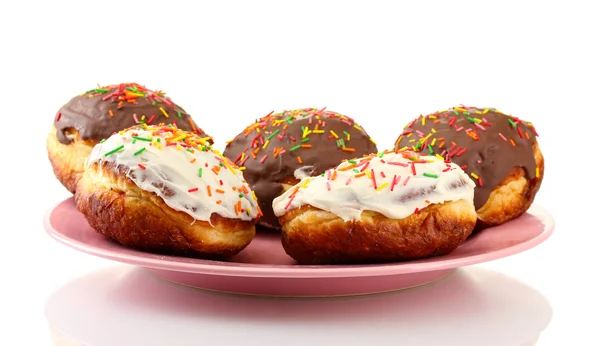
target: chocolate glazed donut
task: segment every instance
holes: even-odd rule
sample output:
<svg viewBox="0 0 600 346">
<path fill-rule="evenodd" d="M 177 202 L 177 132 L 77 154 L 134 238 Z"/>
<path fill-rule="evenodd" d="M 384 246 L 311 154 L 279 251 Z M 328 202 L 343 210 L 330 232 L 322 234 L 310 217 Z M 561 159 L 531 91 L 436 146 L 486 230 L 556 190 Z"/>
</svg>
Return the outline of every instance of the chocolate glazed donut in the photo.
<svg viewBox="0 0 600 346">
<path fill-rule="evenodd" d="M 244 167 L 244 177 L 256 193 L 263 215 L 259 221 L 259 225 L 276 230 L 280 229 L 279 221 L 273 212 L 272 204 L 273 200 L 291 186 L 299 182 L 302 177 L 320 175 L 328 169 L 335 167 L 345 160 L 377 152 L 376 144 L 362 128 L 351 118 L 325 109 L 307 108 L 270 114 L 256 121 L 228 143 L 223 154 L 239 166 Z"/>
<path fill-rule="evenodd" d="M 68 130 L 75 129 L 83 140 L 92 140 L 96 142 L 109 137 L 114 133 L 140 123 L 153 124 L 163 123 L 172 124 L 183 130 L 195 132 L 204 138 L 205 134 L 195 123 L 184 109 L 175 103 L 163 92 L 150 90 L 140 84 L 132 83 L 122 83 L 115 85 L 110 85 L 89 90 L 82 94 L 74 97 L 59 110 L 54 121 L 58 141 L 63 144 L 69 144 L 73 141 L 72 136 L 68 136 Z"/>
<path fill-rule="evenodd" d="M 531 123 L 513 116 L 505 114 L 493 108 L 481 108 L 461 106 L 419 117 L 408 124 L 395 143 L 396 149 L 409 148 L 425 155 L 439 155 L 459 165 L 476 183 L 474 205 L 479 214 L 478 229 L 500 224 L 520 216 L 528 209 L 541 184 L 544 166 L 543 159 L 536 140 L 538 134 Z M 496 189 L 519 177 L 523 177 L 528 181 L 526 186 L 518 196 L 504 196 L 514 199 L 522 199 L 521 203 L 513 203 L 506 201 L 496 204 L 520 210 L 488 210 L 495 214 L 492 221 L 486 219 L 482 212 L 488 202 Z"/>
</svg>

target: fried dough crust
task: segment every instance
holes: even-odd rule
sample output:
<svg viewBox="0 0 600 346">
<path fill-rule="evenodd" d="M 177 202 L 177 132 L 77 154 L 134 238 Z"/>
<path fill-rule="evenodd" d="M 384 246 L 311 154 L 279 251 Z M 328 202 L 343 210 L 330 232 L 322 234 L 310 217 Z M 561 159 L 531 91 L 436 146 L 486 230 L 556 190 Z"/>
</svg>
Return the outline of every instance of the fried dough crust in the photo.
<svg viewBox="0 0 600 346">
<path fill-rule="evenodd" d="M 216 214 L 211 215 L 210 223 L 194 219 L 189 215 L 169 207 L 157 194 L 140 189 L 127 175 L 127 170 L 124 166 L 115 167 L 114 163 L 103 162 L 102 164 L 94 164 L 87 168 L 79 181 L 75 197 L 78 210 L 83 213 L 92 228 L 98 232 L 128 247 L 150 252 L 201 258 L 226 259 L 242 251 L 252 240 L 255 234 L 255 222 L 226 218 Z"/>
<path fill-rule="evenodd" d="M 477 218 L 474 206 L 466 201 L 460 200 L 441 204 L 431 205 L 403 219 L 390 219 L 379 213 L 371 211 L 364 211 L 360 219 L 346 222 L 335 214 L 307 205 L 289 211 L 279 218 L 282 228 L 282 242 L 285 252 L 301 264 L 352 264 L 403 261 L 448 254 L 456 249 L 471 233 L 475 225 Z"/>
</svg>

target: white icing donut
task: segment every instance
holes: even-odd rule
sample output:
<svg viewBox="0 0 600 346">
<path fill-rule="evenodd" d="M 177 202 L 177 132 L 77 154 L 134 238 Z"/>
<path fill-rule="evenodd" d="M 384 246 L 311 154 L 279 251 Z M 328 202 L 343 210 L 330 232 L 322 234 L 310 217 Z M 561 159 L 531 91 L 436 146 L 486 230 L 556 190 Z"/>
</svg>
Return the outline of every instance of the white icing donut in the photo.
<svg viewBox="0 0 600 346">
<path fill-rule="evenodd" d="M 170 208 L 186 213 L 195 219 L 209 222 L 212 212 L 227 218 L 250 220 L 257 218 L 260 212 L 254 193 L 245 181 L 239 168 L 210 147 L 203 139 L 191 133 L 182 131 L 170 126 L 160 126 L 152 127 L 140 125 L 115 134 L 95 146 L 86 163 L 88 165 L 105 161 L 114 163 L 115 167 L 123 166 L 128 169 L 127 175 L 140 189 L 158 194 Z"/>
<path fill-rule="evenodd" d="M 392 152 L 374 154 L 367 157 L 344 162 L 320 176 L 305 178 L 296 185 L 274 200 L 273 207 L 276 216 L 281 216 L 291 209 L 309 205 L 336 214 L 345 221 L 360 219 L 362 211 L 366 210 L 378 212 L 391 219 L 402 219 L 430 205 L 463 199 L 473 204 L 475 184 L 463 171 L 460 167 L 439 157 L 431 156 L 420 156 L 414 152 L 405 151 L 396 153 Z"/>
</svg>

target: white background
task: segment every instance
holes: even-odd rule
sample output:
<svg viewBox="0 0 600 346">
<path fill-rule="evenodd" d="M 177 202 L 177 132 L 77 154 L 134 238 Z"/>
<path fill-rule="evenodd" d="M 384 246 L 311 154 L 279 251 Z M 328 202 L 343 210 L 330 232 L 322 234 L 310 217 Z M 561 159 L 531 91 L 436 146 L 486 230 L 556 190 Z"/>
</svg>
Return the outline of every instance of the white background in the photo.
<svg viewBox="0 0 600 346">
<path fill-rule="evenodd" d="M 546 160 L 546 177 L 535 202 L 552 212 L 557 224 L 554 236 L 537 248 L 515 256 L 478 266 L 495 270 L 521 282 L 546 297 L 553 310 L 551 323 L 541 336 L 537 345 L 598 345 L 597 320 L 600 288 L 596 282 L 598 233 L 597 212 L 597 128 L 599 124 L 600 22 L 592 1 L 504 1 L 500 2 L 432 1 L 396 2 L 372 1 L 222 2 L 146 1 L 65 2 L 61 1 L 3 1 L 0 11 L 0 112 L 3 120 L 0 163 L 2 204 L 0 312 L 2 345 L 50 345 L 49 328 L 43 309 L 49 295 L 72 280 L 109 266 L 125 267 L 71 250 L 48 238 L 42 227 L 42 213 L 54 203 L 69 196 L 53 177 L 45 152 L 45 138 L 57 109 L 72 97 L 96 85 L 133 81 L 164 91 L 193 115 L 195 120 L 221 145 L 254 119 L 275 110 L 309 107 L 326 108 L 352 116 L 376 139 L 380 148 L 391 147 L 403 124 L 420 114 L 462 104 L 496 108 L 533 122 L 541 135 L 539 141 Z M 466 322 L 456 326 L 457 333 L 468 333 L 473 326 Z M 323 340 L 335 340 L 334 332 L 322 328 Z M 273 336 L 266 324 L 255 328 L 255 332 Z M 433 323 L 427 333 L 435 333 L 441 326 Z M 188 336 L 205 341 L 212 336 Z M 461 319 L 448 311 L 448 320 Z"/>
</svg>

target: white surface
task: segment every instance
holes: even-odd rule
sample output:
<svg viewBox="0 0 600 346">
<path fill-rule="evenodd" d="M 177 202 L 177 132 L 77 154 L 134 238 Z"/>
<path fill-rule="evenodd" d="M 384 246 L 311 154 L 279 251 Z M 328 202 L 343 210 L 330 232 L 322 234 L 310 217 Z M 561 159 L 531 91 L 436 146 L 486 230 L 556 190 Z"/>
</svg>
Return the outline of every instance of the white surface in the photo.
<svg viewBox="0 0 600 346">
<path fill-rule="evenodd" d="M 510 278 L 473 268 L 466 273 L 479 287 L 502 287 L 501 291 L 477 290 L 480 299 L 493 299 L 495 294 L 505 294 L 504 309 L 494 308 L 493 316 L 478 311 L 480 300 L 463 300 L 469 319 L 444 300 L 438 310 L 429 308 L 422 311 L 432 312 L 428 329 L 423 323 L 427 317 L 409 318 L 406 315 L 393 315 L 406 325 L 394 326 L 347 310 L 334 317 L 333 328 L 310 328 L 312 322 L 286 309 L 274 324 L 270 319 L 254 317 L 250 309 L 234 319 L 198 320 L 198 328 L 187 328 L 184 337 L 200 342 L 219 339 L 217 331 L 228 326 L 226 337 L 243 334 L 243 341 L 265 340 L 266 345 L 303 331 L 297 342 L 316 338 L 325 342 L 357 333 L 348 343 L 364 344 L 362 336 L 390 337 L 379 344 L 397 345 L 401 339 L 435 338 L 444 334 L 451 322 L 457 333 L 480 335 L 477 327 L 487 319 L 496 327 L 520 317 L 513 314 L 523 310 L 523 297 L 530 293 L 534 300 L 520 328 L 491 328 L 486 343 L 472 341 L 475 346 L 529 333 L 527 321 L 542 321 L 549 312 L 533 290 L 546 297 L 552 308 L 552 322 L 540 336 L 538 345 L 600 345 L 595 313 L 600 307 L 596 279 L 597 243 L 600 241 L 594 206 L 598 193 L 595 147 L 599 114 L 600 55 L 596 47 L 600 23 L 591 1 L 538 2 L 218 2 L 218 5 L 189 5 L 188 2 L 54 2 L 13 1 L 3 5 L 0 20 L 0 94 L 5 123 L 0 146 L 3 149 L 0 167 L 4 203 L 0 269 L 4 276 L 0 290 L 2 345 L 49 345 L 52 343 L 43 308 L 53 291 L 65 292 L 71 281 L 104 275 L 104 286 L 88 294 L 113 299 L 129 268 L 118 267 L 115 272 L 97 271 L 116 264 L 75 252 L 51 240 L 41 228 L 41 216 L 48 206 L 69 195 L 53 178 L 43 143 L 57 109 L 71 97 L 95 84 L 134 81 L 165 90 L 221 143 L 231 138 L 253 118 L 285 108 L 323 107 L 355 117 L 377 139 L 378 146 L 391 146 L 403 123 L 420 114 L 461 104 L 495 107 L 533 122 L 541 135 L 540 144 L 546 158 L 546 176 L 536 202 L 554 213 L 558 229 L 548 242 L 523 254 L 479 266 L 505 273 Z M 142 331 L 123 324 L 108 334 L 153 339 L 170 336 L 161 334 L 168 322 L 182 317 L 168 313 L 173 310 L 152 310 L 151 321 Z M 110 317 L 94 326 L 84 323 L 80 332 L 111 326 L 111 319 L 126 318 L 136 312 L 127 309 L 145 302 L 135 295 L 101 306 Z M 66 295 L 65 310 L 87 296 L 78 294 Z M 156 296 L 157 303 L 170 307 L 170 297 Z M 341 318 L 352 321 L 341 328 Z M 256 308 L 258 317 L 269 312 Z"/>
</svg>

